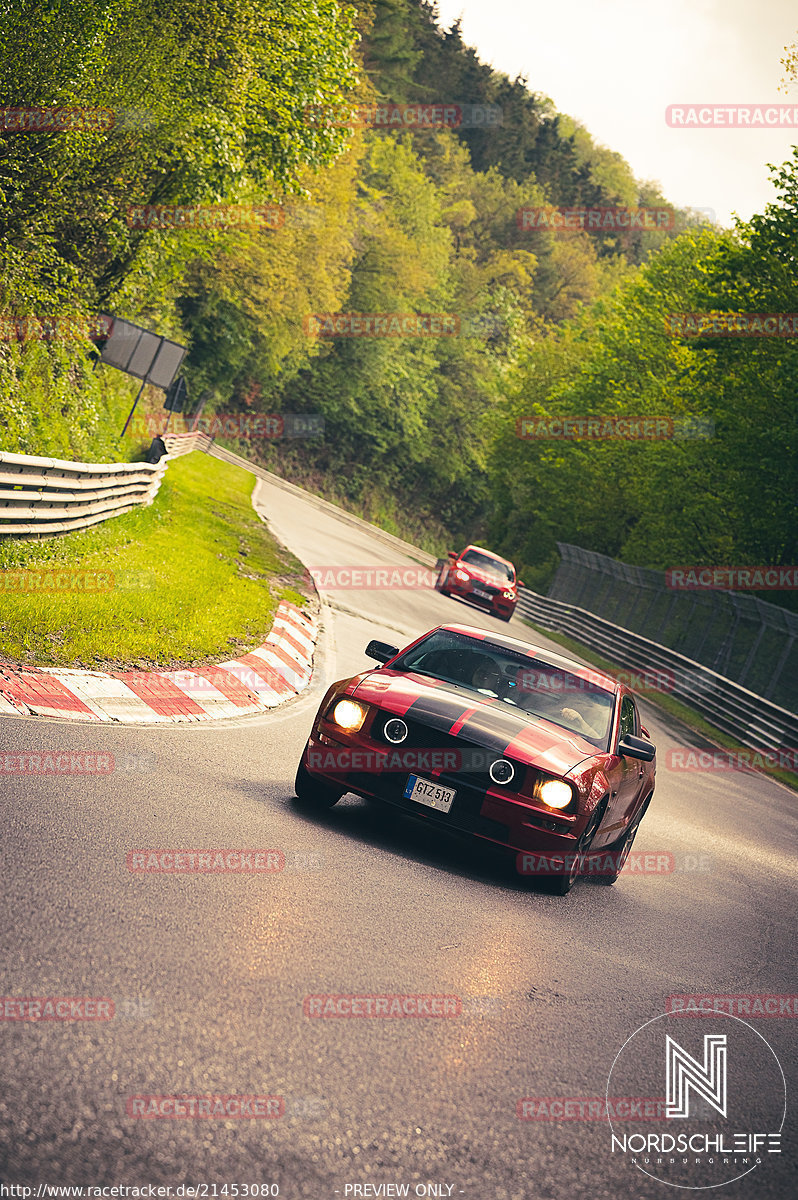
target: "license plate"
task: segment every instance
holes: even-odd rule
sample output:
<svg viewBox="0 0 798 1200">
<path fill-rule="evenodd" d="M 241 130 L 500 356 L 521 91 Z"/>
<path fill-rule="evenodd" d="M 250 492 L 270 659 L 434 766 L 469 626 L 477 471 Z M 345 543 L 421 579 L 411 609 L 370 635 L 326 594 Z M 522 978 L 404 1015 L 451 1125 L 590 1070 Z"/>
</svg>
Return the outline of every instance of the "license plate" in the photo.
<svg viewBox="0 0 798 1200">
<path fill-rule="evenodd" d="M 492 597 L 491 593 L 487 591 L 476 588 L 473 588 L 472 591 L 475 596 L 486 599 L 491 599 Z"/>
<path fill-rule="evenodd" d="M 448 813 L 456 794 L 456 790 L 424 779 L 414 775 L 410 775 L 404 792 L 405 797 L 431 808 Z"/>
</svg>

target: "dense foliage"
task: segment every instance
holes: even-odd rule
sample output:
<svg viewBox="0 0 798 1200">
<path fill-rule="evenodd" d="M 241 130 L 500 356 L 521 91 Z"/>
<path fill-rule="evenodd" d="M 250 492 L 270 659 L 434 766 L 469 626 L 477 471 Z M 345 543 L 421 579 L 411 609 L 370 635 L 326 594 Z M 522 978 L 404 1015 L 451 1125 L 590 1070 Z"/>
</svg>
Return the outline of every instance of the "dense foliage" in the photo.
<svg viewBox="0 0 798 1200">
<path fill-rule="evenodd" d="M 202 397 L 206 413 L 318 413 L 325 419 L 324 439 L 241 443 L 238 448 L 439 549 L 467 537 L 487 539 L 541 583 L 556 559 L 556 540 L 571 541 L 654 567 L 682 561 L 789 563 L 795 561 L 797 351 L 794 339 L 678 338 L 666 333 L 667 314 L 682 311 L 797 312 L 798 160 L 777 170 L 779 200 L 746 225 L 725 233 L 682 211 L 658 228 L 629 230 L 523 227 L 523 208 L 666 207 L 656 186 L 636 181 L 626 163 L 529 86 L 485 66 L 424 0 L 374 0 L 357 8 L 330 0 L 177 0 L 165 10 L 149 0 L 0 0 L 0 106 L 85 106 L 112 110 L 109 130 L 0 134 L 0 310 L 7 316 L 112 312 L 168 334 L 190 347 L 185 369 L 194 405 Z M 106 368 L 91 371 L 90 342 L 17 341 L 7 326 L 0 348 L 0 412 L 6 449 L 101 458 L 128 456 L 134 447 L 119 442 L 120 416 L 136 385 Z M 714 435 L 663 441 L 526 441 L 516 436 L 516 421 L 534 416 L 662 416 Z M 310 314 L 451 314 L 457 325 L 452 336 L 318 338 L 309 331 Z M 279 201 L 284 219 L 276 226 L 136 228 L 128 212 L 150 205 L 260 205 Z M 368 113 L 454 105 L 462 118 L 450 127 L 382 126 Z M 152 390 L 145 400 L 158 409 L 163 395 Z"/>
</svg>

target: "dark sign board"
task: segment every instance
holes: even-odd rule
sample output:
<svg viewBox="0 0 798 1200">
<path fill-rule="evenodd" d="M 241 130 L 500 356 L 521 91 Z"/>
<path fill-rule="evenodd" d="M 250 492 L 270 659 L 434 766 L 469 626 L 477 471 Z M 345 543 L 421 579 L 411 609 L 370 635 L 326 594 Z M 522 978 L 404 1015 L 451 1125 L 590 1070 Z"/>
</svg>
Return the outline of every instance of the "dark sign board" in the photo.
<svg viewBox="0 0 798 1200">
<path fill-rule="evenodd" d="M 111 330 L 100 351 L 100 361 L 165 390 L 172 383 L 187 352 L 185 347 L 125 320 L 112 319 Z"/>
</svg>

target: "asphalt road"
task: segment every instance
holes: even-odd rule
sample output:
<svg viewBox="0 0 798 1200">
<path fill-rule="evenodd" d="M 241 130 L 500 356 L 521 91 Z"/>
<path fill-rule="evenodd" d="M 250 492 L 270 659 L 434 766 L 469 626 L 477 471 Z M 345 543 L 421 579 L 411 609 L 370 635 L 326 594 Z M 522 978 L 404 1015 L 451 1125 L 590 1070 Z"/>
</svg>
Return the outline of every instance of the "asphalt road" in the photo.
<svg viewBox="0 0 798 1200">
<path fill-rule="evenodd" d="M 118 769 L 106 777 L 2 777 L 2 995 L 14 997 L 97 997 L 113 999 L 117 1016 L 108 1021 L 1 1021 L 0 1151 L 3 1181 L 14 1184 L 135 1185 L 214 1185 L 278 1185 L 280 1197 L 326 1198 L 410 1194 L 491 1200 L 669 1196 L 675 1192 L 612 1151 L 606 1121 L 519 1121 L 516 1104 L 523 1097 L 602 1097 L 617 1053 L 639 1026 L 664 1012 L 670 994 L 794 994 L 796 795 L 750 772 L 668 772 L 667 749 L 704 743 L 642 701 L 660 761 L 656 796 L 637 837 L 637 850 L 673 854 L 674 871 L 625 875 L 613 889 L 587 879 L 560 899 L 513 875 L 499 855 L 350 796 L 323 817 L 309 817 L 294 806 L 292 777 L 321 694 L 328 683 L 369 665 L 362 651 L 371 636 L 400 645 L 438 622 L 454 619 L 546 643 L 516 619 L 509 627 L 427 589 L 374 590 L 326 589 L 320 659 L 311 692 L 265 717 L 202 725 L 134 729 L 3 717 L 1 751 L 86 750 L 113 753 Z M 414 566 L 375 538 L 265 483 L 258 500 L 274 531 L 308 566 Z M 285 870 L 271 874 L 132 874 L 125 863 L 130 849 L 273 848 L 285 853 Z M 139 1120 L 126 1113 L 131 1096 L 281 1095 L 285 1110 L 279 1119 Z M 317 1019 L 303 1012 L 304 997 L 331 994 L 458 996 L 462 1014 L 451 1018 Z M 794 1194 L 795 1099 L 784 1127 L 784 1151 L 716 1195 L 780 1199 Z M 797 1020 L 773 1015 L 749 1021 L 776 1053 L 794 1097 Z M 752 1061 L 729 1066 L 729 1088 L 756 1085 L 767 1109 L 774 1081 Z M 707 1022 L 682 1018 L 686 1046 Z M 663 1083 L 652 1066 L 649 1097 L 662 1096 Z"/>
</svg>

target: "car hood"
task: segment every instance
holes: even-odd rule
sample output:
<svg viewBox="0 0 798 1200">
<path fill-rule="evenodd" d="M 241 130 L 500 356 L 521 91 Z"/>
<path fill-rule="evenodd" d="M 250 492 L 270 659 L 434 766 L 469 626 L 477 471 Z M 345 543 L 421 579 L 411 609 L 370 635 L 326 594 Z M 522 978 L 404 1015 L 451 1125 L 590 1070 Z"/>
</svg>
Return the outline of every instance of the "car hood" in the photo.
<svg viewBox="0 0 798 1200">
<path fill-rule="evenodd" d="M 585 760 L 601 754 L 593 744 L 579 736 L 522 713 L 501 701 L 481 696 L 467 689 L 419 674 L 379 669 L 362 676 L 353 691 L 359 700 L 375 705 L 384 711 L 418 721 L 444 735 L 461 737 L 466 742 L 489 749 L 556 775 L 564 775 Z"/>
</svg>

